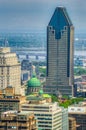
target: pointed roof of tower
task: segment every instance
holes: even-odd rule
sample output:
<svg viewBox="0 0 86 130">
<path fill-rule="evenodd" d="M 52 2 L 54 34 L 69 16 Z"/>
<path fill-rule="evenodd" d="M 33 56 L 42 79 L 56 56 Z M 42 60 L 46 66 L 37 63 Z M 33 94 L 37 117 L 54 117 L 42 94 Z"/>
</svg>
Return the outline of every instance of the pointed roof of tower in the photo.
<svg viewBox="0 0 86 130">
<path fill-rule="evenodd" d="M 72 26 L 73 25 L 69 17 L 65 7 L 60 6 L 56 8 L 52 17 L 51 18 L 50 22 L 49 22 L 48 26 L 52 26 L 56 33 L 56 34 L 57 39 L 59 34 L 63 29 L 64 31 L 64 27 L 68 26 Z"/>
</svg>

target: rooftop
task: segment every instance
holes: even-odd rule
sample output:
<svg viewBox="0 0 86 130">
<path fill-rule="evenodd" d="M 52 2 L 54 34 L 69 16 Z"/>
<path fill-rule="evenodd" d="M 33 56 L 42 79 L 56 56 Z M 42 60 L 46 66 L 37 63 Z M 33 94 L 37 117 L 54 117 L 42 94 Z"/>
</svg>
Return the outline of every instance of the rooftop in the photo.
<svg viewBox="0 0 86 130">
<path fill-rule="evenodd" d="M 69 114 L 86 114 L 86 102 L 80 102 L 79 104 L 75 104 L 68 107 L 68 110 Z"/>
<path fill-rule="evenodd" d="M 21 115 L 30 115 L 34 113 L 27 111 L 26 111 L 22 111 L 16 114 Z"/>
<path fill-rule="evenodd" d="M 42 106 L 40 107 L 44 106 L 48 107 L 46 106 L 51 106 L 56 105 L 54 106 L 59 106 L 57 102 L 51 103 L 53 102 L 49 103 L 46 102 L 42 104 L 38 104 L 36 103 L 32 104 L 28 102 L 21 105 L 24 106 L 24 105 L 27 106 Z"/>
<path fill-rule="evenodd" d="M 10 51 L 10 47 L 0 47 L 0 53 L 9 53 Z"/>
<path fill-rule="evenodd" d="M 54 13 L 48 25 L 49 26 L 53 28 L 54 31 L 55 29 L 55 34 L 57 39 L 60 39 L 61 37 L 61 33 L 63 29 L 64 32 L 64 27 L 68 26 L 72 26 L 72 23 L 68 14 L 65 7 L 60 6 L 56 8 Z"/>
<path fill-rule="evenodd" d="M 18 112 L 13 110 L 9 110 L 11 111 L 2 112 L 3 117 L 5 115 L 10 116 L 11 115 L 15 116 L 20 115 L 29 116 L 33 114 L 33 112 L 25 111 Z"/>
<path fill-rule="evenodd" d="M 68 107 L 86 107 L 86 102 L 85 101 L 83 102 L 79 102 L 77 105 L 76 103 Z"/>
<path fill-rule="evenodd" d="M 45 94 L 42 92 L 41 94 L 39 93 L 38 94 L 33 93 L 27 96 L 27 100 L 43 100 L 47 98 L 51 98 L 51 96 L 49 94 Z M 41 96 L 40 96 L 41 95 Z"/>
</svg>

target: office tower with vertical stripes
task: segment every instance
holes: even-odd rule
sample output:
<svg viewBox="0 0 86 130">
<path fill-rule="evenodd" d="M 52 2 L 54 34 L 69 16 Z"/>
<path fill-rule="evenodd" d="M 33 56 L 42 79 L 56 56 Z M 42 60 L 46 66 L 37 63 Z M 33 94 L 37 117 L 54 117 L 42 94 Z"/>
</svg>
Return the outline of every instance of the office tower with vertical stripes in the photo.
<svg viewBox="0 0 86 130">
<path fill-rule="evenodd" d="M 57 7 L 48 25 L 47 30 L 47 72 L 46 83 L 46 87 L 43 89 L 48 93 L 59 95 L 64 95 L 73 96 L 74 77 L 73 70 L 73 64 L 74 46 L 74 27 L 68 15 L 67 11 L 65 7 Z"/>
</svg>

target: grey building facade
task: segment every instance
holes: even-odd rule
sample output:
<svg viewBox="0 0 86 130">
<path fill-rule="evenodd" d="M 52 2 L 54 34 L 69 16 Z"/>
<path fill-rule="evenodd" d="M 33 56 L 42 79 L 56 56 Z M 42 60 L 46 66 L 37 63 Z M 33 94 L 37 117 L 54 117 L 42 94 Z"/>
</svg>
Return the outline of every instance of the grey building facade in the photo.
<svg viewBox="0 0 86 130">
<path fill-rule="evenodd" d="M 73 64 L 74 46 L 74 28 L 72 23 L 69 17 L 65 7 L 57 7 L 48 25 L 47 30 L 47 72 L 46 83 L 46 87 L 44 87 L 44 91 L 48 92 L 46 93 L 56 94 L 60 96 L 60 95 L 64 95 L 73 96 L 74 76 L 73 78 Z"/>
</svg>

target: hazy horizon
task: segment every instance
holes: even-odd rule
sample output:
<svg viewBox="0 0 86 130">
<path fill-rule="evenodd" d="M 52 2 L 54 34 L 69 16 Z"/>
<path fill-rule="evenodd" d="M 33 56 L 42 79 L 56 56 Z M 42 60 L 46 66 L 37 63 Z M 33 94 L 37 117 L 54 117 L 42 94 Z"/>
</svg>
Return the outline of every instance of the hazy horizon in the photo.
<svg viewBox="0 0 86 130">
<path fill-rule="evenodd" d="M 0 32 L 27 32 L 38 31 L 42 30 L 42 31 L 46 32 L 46 26 L 47 26 L 54 11 L 56 7 L 61 5 L 66 7 L 69 15 L 75 28 L 75 33 L 85 33 L 86 31 L 86 16 L 85 18 L 86 10 L 86 1 L 82 0 L 63 0 L 42 0 L 44 1 L 38 0 L 14 0 L 16 1 L 8 0 L 0 0 Z"/>
</svg>

